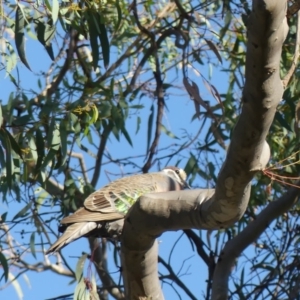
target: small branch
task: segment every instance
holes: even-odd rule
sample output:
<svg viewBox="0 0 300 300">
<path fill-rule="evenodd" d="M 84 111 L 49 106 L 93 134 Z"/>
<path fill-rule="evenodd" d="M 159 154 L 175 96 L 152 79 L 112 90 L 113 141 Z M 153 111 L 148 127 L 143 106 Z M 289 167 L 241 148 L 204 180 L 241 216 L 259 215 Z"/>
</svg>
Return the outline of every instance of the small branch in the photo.
<svg viewBox="0 0 300 300">
<path fill-rule="evenodd" d="M 142 38 L 142 35 L 141 35 L 136 38 L 136 39 L 127 49 L 125 53 L 114 63 L 110 66 L 108 70 L 94 83 L 92 84 L 95 86 L 99 86 L 99 84 L 103 82 L 123 63 L 124 59 L 125 60 L 139 51 L 144 45 L 143 43 L 139 44 Z M 133 49 L 135 46 L 137 50 L 133 51 Z"/>
<path fill-rule="evenodd" d="M 149 36 L 153 43 L 153 37 L 152 33 L 143 26 L 142 25 L 140 22 L 137 11 L 137 1 L 135 0 L 133 0 L 133 3 L 131 7 L 132 7 L 134 17 L 137 25 L 140 31 L 148 36 Z"/>
<path fill-rule="evenodd" d="M 295 204 L 299 201 L 298 197 L 300 194 L 300 187 L 295 188 L 293 187 L 288 190 L 285 195 L 284 195 L 276 201 L 271 202 L 248 226 L 235 237 L 228 242 L 226 244 L 221 254 L 215 270 L 213 280 L 212 299 L 227 299 L 228 281 L 231 271 L 236 259 L 242 252 L 262 234 L 272 221 L 279 217 L 283 213 L 290 209 Z M 296 183 L 299 187 L 300 182 Z"/>
<path fill-rule="evenodd" d="M 187 45 L 188 41 L 188 37 L 181 31 L 173 28 L 170 28 L 161 33 L 160 37 L 158 38 L 156 42 L 154 42 L 145 54 L 141 60 L 135 71 L 127 90 L 124 91 L 124 97 L 128 95 L 133 89 L 135 85 L 135 83 L 144 65 L 152 54 L 160 48 L 161 43 L 168 37 L 172 35 L 176 35 L 176 40 L 175 42 L 176 46 L 182 49 L 184 49 Z M 181 45 L 179 41 L 181 37 L 183 38 L 185 44 Z"/>
<path fill-rule="evenodd" d="M 53 179 L 49 177 L 45 183 L 45 187 L 44 187 L 48 194 L 52 195 L 50 196 L 62 197 L 64 192 L 64 186 L 59 183 Z"/>
<path fill-rule="evenodd" d="M 60 72 L 56 78 L 52 83 L 50 87 L 47 91 L 47 96 L 49 96 L 53 94 L 57 89 L 60 83 L 63 79 L 69 69 L 69 68 L 71 64 L 74 52 L 76 45 L 78 39 L 79 33 L 74 30 L 72 30 L 70 34 L 70 38 L 69 47 L 67 53 L 67 57 L 63 66 L 60 71 Z"/>
<path fill-rule="evenodd" d="M 165 103 L 164 98 L 163 82 L 161 74 L 160 66 L 158 57 L 157 52 L 155 53 L 156 57 L 156 70 L 154 74 L 156 81 L 157 104 L 158 108 L 157 112 L 156 125 L 155 136 L 151 146 L 149 150 L 149 155 L 147 161 L 143 167 L 142 169 L 143 173 L 147 173 L 149 170 L 152 164 L 152 160 L 154 155 L 155 155 L 155 151 L 158 146 L 161 133 L 161 127 Z"/>
<path fill-rule="evenodd" d="M 97 154 L 94 173 L 91 181 L 91 185 L 95 188 L 96 185 L 100 175 L 101 167 L 102 160 L 105 147 L 107 140 L 112 128 L 112 125 L 109 123 L 110 124 L 106 125 L 101 136 L 100 143 Z"/>
<path fill-rule="evenodd" d="M 178 275 L 176 274 L 175 273 L 170 265 L 171 264 L 166 263 L 159 255 L 158 260 L 158 262 L 162 264 L 168 271 L 170 275 L 168 276 L 170 280 L 171 280 L 177 284 L 192 300 L 197 300 L 197 297 L 194 296 L 184 283 L 180 280 Z"/>
<path fill-rule="evenodd" d="M 205 245 L 199 236 L 197 236 L 195 232 L 193 230 L 189 229 L 185 230 L 183 230 L 187 237 L 192 240 L 196 247 L 197 251 L 197 252 L 201 258 L 209 268 L 210 264 L 211 266 L 211 261 L 209 256 L 207 254 L 204 249 L 204 245 Z"/>
<path fill-rule="evenodd" d="M 99 242 L 97 238 L 89 238 L 88 240 L 91 251 L 93 254 L 93 260 L 96 267 L 96 269 L 97 273 L 103 284 L 103 288 L 106 289 L 111 296 L 118 300 L 124 300 L 125 298 L 123 292 L 119 289 L 117 284 L 114 281 L 110 275 L 107 269 L 106 258 L 103 254 L 102 247 L 103 246 L 99 244 Z"/>
<path fill-rule="evenodd" d="M 50 84 L 50 86 L 47 86 L 46 89 L 32 100 L 36 105 L 39 105 L 39 102 L 40 98 L 47 97 L 51 96 L 57 89 L 60 83 L 66 74 L 69 69 L 73 56 L 74 50 L 76 46 L 77 40 L 79 35 L 75 30 L 71 30 L 70 37 L 69 48 L 67 52 L 67 56 L 64 64 L 60 70 L 59 74 L 58 75 L 55 80 L 53 80 Z"/>
<path fill-rule="evenodd" d="M 68 153 L 70 156 L 78 159 L 80 164 L 81 169 L 85 182 L 85 184 L 88 184 L 89 183 L 88 174 L 87 176 L 87 171 L 83 155 L 81 154 L 83 153 L 70 152 L 69 150 Z"/>
</svg>

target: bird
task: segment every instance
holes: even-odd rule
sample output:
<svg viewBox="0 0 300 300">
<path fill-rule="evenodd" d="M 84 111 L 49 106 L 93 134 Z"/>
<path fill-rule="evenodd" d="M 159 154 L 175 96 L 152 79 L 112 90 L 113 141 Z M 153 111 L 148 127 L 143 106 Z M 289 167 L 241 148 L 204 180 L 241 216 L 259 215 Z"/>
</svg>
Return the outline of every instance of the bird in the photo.
<svg viewBox="0 0 300 300">
<path fill-rule="evenodd" d="M 124 218 L 130 207 L 136 202 L 139 197 L 148 193 L 159 192 L 164 192 L 180 190 L 186 188 L 190 188 L 186 181 L 187 176 L 184 170 L 173 166 L 168 166 L 158 172 L 142 174 L 138 174 L 118 179 L 110 183 L 89 195 L 85 200 L 82 207 L 70 215 L 64 218 L 60 222 L 64 232 L 58 239 L 46 252 L 47 255 L 56 252 L 70 243 L 84 236 L 92 236 L 96 233 L 107 223 L 113 222 Z"/>
</svg>

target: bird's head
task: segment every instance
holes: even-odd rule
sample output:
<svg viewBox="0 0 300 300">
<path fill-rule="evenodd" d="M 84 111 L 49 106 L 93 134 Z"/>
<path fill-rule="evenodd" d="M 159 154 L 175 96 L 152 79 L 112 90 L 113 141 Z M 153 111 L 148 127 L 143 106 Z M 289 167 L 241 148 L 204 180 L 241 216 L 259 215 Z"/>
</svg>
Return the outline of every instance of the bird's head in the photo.
<svg viewBox="0 0 300 300">
<path fill-rule="evenodd" d="M 187 177 L 187 176 L 184 170 L 180 168 L 172 166 L 167 166 L 161 171 L 163 172 L 167 175 L 169 176 L 176 181 L 182 186 L 185 188 L 191 188 L 186 181 Z"/>
</svg>

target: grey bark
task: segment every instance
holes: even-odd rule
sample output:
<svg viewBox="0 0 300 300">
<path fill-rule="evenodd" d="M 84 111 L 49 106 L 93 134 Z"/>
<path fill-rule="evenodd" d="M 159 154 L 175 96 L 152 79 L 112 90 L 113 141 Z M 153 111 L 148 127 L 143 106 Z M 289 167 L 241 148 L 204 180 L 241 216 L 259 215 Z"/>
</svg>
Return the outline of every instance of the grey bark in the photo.
<svg viewBox="0 0 300 300">
<path fill-rule="evenodd" d="M 246 68 L 246 82 L 242 96 L 243 106 L 241 115 L 233 132 L 230 146 L 225 161 L 218 177 L 216 190 L 205 189 L 144 195 L 131 209 L 125 218 L 121 247 L 122 262 L 126 299 L 164 299 L 158 278 L 157 261 L 157 248 L 156 237 L 166 231 L 192 228 L 203 229 L 218 229 L 230 226 L 241 218 L 248 204 L 252 177 L 257 171 L 262 170 L 269 160 L 269 147 L 265 140 L 275 114 L 277 106 L 283 94 L 283 87 L 279 75 L 279 66 L 282 45 L 287 33 L 288 28 L 285 17 L 287 1 L 277 0 L 255 0 L 253 4 L 253 11 L 249 20 Z M 214 281 L 213 299 L 227 299 L 227 290 L 223 281 L 220 294 L 218 281 Z"/>
<path fill-rule="evenodd" d="M 227 299 L 228 287 L 228 281 L 232 268 L 236 262 L 236 258 L 251 244 L 261 235 L 271 222 L 293 206 L 298 200 L 300 193 L 300 189 L 293 187 L 288 190 L 288 192 L 276 201 L 272 202 L 259 214 L 255 220 L 251 222 L 248 226 L 235 237 L 226 243 L 225 247 L 222 251 L 214 272 L 212 291 L 212 299 L 222 300 L 223 299 Z"/>
<path fill-rule="evenodd" d="M 288 26 L 286 20 L 286 15 L 287 1 L 269 1 L 253 1 L 253 10 L 248 23 L 248 37 L 246 61 L 246 84 L 243 93 L 243 111 L 240 120 L 246 119 L 243 115 L 244 112 L 250 116 L 249 121 L 252 119 L 253 124 L 245 124 L 246 132 L 255 137 L 262 136 L 268 131 L 276 110 L 278 103 L 281 99 L 283 92 L 283 85 L 279 77 L 282 45 L 288 32 Z M 212 299 L 227 299 L 228 283 L 229 277 L 234 261 L 246 247 L 256 240 L 272 220 L 291 207 L 299 190 L 294 188 L 276 202 L 272 203 L 244 230 L 235 238 L 228 242 L 224 248 L 214 273 L 212 293 Z M 259 138 L 254 138 L 251 143 L 259 143 Z"/>
</svg>

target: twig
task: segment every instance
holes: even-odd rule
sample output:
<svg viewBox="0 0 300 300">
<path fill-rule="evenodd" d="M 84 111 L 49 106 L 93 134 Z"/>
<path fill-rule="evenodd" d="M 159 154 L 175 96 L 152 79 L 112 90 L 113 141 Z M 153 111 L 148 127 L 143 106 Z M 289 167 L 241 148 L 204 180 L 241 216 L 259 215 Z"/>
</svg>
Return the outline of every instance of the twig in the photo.
<svg viewBox="0 0 300 300">
<path fill-rule="evenodd" d="M 86 166 L 85 164 L 83 155 L 81 153 L 71 152 L 68 151 L 68 154 L 73 157 L 78 159 L 79 161 L 82 172 L 85 182 L 85 184 L 88 184 L 89 183 L 89 179 L 88 178 Z"/>
<path fill-rule="evenodd" d="M 99 244 L 97 248 L 95 250 L 95 242 L 96 238 L 90 238 L 88 239 L 90 248 L 93 253 L 93 261 L 96 267 L 96 269 L 97 273 L 103 284 L 103 288 L 105 288 L 111 296 L 118 300 L 124 300 L 125 298 L 123 293 L 119 288 L 110 275 L 107 269 L 106 263 L 106 259 L 103 259 L 102 246 Z"/>
<path fill-rule="evenodd" d="M 155 153 L 155 151 L 159 143 L 159 139 L 161 134 L 161 127 L 164 109 L 165 104 L 163 86 L 163 82 L 161 74 L 160 65 L 158 57 L 157 52 L 155 52 L 156 67 L 156 71 L 154 72 L 154 76 L 156 80 L 156 84 L 157 88 L 156 87 L 157 99 L 157 106 L 158 108 L 157 112 L 156 125 L 155 136 L 151 146 L 149 150 L 149 155 L 147 161 L 143 167 L 142 169 L 143 173 L 147 173 L 149 170 L 152 164 L 152 160 Z"/>
<path fill-rule="evenodd" d="M 102 135 L 101 134 L 100 144 L 98 149 L 97 156 L 96 160 L 94 173 L 91 181 L 91 185 L 95 188 L 96 185 L 99 178 L 101 167 L 102 160 L 105 147 L 107 140 L 112 128 L 112 124 L 109 123 L 104 129 Z"/>
<path fill-rule="evenodd" d="M 196 300 L 198 300 L 197 299 L 186 286 L 179 278 L 175 273 L 170 265 L 168 264 L 159 256 L 158 258 L 158 262 L 160 263 L 167 269 L 170 274 L 169 278 L 177 284 L 191 299 Z"/>
</svg>

